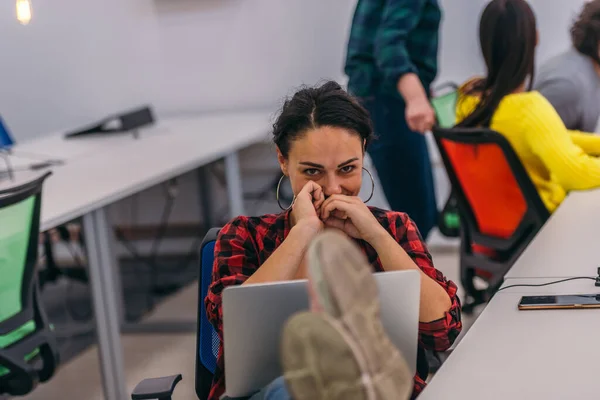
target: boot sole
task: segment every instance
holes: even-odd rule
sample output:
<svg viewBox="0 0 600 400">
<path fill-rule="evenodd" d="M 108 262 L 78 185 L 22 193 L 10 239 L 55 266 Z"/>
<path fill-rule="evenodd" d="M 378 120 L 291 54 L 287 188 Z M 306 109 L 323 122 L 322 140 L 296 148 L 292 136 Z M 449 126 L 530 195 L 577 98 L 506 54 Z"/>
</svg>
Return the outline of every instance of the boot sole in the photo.
<svg viewBox="0 0 600 400">
<path fill-rule="evenodd" d="M 315 291 L 325 311 L 346 331 L 357 344 L 362 355 L 357 358 L 365 360 L 365 370 L 373 379 L 378 399 L 408 399 L 413 389 L 413 377 L 404 358 L 393 344 L 385 332 L 380 317 L 380 308 L 377 284 L 373 276 L 373 272 L 365 256 L 355 244 L 343 234 L 333 231 L 326 231 L 318 236 L 311 244 L 308 250 L 308 268 L 315 285 Z"/>
</svg>

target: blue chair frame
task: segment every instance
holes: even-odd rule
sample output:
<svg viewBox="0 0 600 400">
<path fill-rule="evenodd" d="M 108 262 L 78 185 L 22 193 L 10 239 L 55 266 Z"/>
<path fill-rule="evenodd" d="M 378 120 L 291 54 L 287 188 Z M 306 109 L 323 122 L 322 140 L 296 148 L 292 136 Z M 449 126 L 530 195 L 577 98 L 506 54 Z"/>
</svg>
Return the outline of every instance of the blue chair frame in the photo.
<svg viewBox="0 0 600 400">
<path fill-rule="evenodd" d="M 200 277 L 198 295 L 198 310 L 195 389 L 198 399 L 204 400 L 208 398 L 216 365 L 216 361 L 220 340 L 215 330 L 208 320 L 205 309 L 204 300 L 208 293 L 208 289 L 212 281 L 212 276 L 214 260 L 214 249 L 216 240 L 221 228 L 212 228 L 206 235 L 201 245 L 200 252 Z M 146 379 L 138 384 L 131 395 L 132 400 L 147 400 L 152 399 L 171 400 L 175 387 L 182 378 L 181 373 L 177 375 Z"/>
<path fill-rule="evenodd" d="M 196 356 L 196 372 L 195 387 L 197 396 L 201 400 L 207 399 L 216 365 L 216 359 L 220 343 L 220 340 L 217 333 L 212 325 L 208 320 L 204 304 L 204 300 L 208 293 L 208 289 L 212 281 L 212 276 L 214 257 L 214 249 L 216 240 L 221 228 L 212 228 L 206 235 L 201 245 L 200 252 L 200 280 L 199 284 L 198 309 L 197 347 Z"/>
<path fill-rule="evenodd" d="M 13 146 L 14 142 L 14 140 L 11 135 L 9 131 L 1 117 L 0 118 L 0 149 L 5 148 L 9 148 Z"/>
</svg>

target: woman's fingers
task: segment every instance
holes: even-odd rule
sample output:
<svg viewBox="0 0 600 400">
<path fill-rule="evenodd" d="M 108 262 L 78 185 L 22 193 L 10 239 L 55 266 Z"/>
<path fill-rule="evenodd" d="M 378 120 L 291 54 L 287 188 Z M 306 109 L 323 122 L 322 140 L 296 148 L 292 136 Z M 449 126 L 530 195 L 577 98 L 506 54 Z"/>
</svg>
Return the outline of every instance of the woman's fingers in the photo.
<svg viewBox="0 0 600 400">
<path fill-rule="evenodd" d="M 340 210 L 336 210 L 338 209 L 331 211 L 331 217 L 337 218 L 343 220 L 347 219 L 348 217 L 346 213 Z"/>
<path fill-rule="evenodd" d="M 345 225 L 345 221 L 340 219 L 334 218 L 329 218 L 323 221 L 326 226 L 332 228 L 336 228 L 342 230 L 344 229 Z"/>
<path fill-rule="evenodd" d="M 333 212 L 336 211 L 343 213 L 347 219 L 350 209 L 352 206 L 351 204 L 338 199 L 334 199 L 328 198 L 321 208 L 321 219 L 325 220 L 333 216 Z"/>
<path fill-rule="evenodd" d="M 314 206 L 315 210 L 319 209 L 318 208 L 316 203 L 320 198 L 321 204 L 324 199 L 322 188 L 319 185 L 312 181 L 308 181 L 303 187 L 296 197 L 304 199 L 310 201 Z"/>
<path fill-rule="evenodd" d="M 317 190 L 321 190 L 321 187 L 313 181 L 308 181 L 303 187 L 298 195 L 302 194 L 306 194 L 312 196 L 312 193 L 316 191 Z"/>
<path fill-rule="evenodd" d="M 325 199 L 323 191 L 321 187 L 317 185 L 317 188 L 314 189 L 312 193 L 313 203 L 314 205 L 316 210 L 319 210 L 323 203 L 324 203 Z"/>
<path fill-rule="evenodd" d="M 321 212 L 330 204 L 335 201 L 351 205 L 357 204 L 357 202 L 363 203 L 361 202 L 363 201 L 356 197 L 341 195 L 331 195 L 324 201 L 321 207 Z M 347 212 L 343 212 L 344 218 L 348 218 L 348 216 Z M 344 211 L 340 209 L 339 209 L 339 211 Z"/>
</svg>

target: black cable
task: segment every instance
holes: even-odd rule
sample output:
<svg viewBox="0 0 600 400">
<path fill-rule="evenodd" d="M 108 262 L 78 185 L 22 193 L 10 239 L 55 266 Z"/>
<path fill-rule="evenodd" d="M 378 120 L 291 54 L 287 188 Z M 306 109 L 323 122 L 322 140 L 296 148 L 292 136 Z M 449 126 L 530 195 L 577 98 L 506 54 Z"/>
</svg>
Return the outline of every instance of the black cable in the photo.
<svg viewBox="0 0 600 400">
<path fill-rule="evenodd" d="M 167 186 L 165 189 L 165 204 L 162 215 L 160 219 L 158 231 L 157 235 L 154 240 L 151 248 L 150 255 L 150 259 L 155 262 L 158 255 L 159 248 L 162 241 L 167 232 L 168 227 L 168 223 L 173 209 L 175 196 L 171 193 L 169 188 Z"/>
<path fill-rule="evenodd" d="M 579 280 L 583 279 L 596 280 L 596 277 L 572 277 L 574 278 L 569 278 L 556 281 L 549 282 L 541 284 L 516 284 L 503 287 L 497 290 L 497 292 L 499 292 L 506 289 L 516 287 L 541 287 L 556 284 L 574 280 Z"/>
<path fill-rule="evenodd" d="M 199 255 L 198 249 L 205 235 L 203 235 L 196 238 L 196 239 L 192 244 L 188 253 L 180 263 L 168 269 L 171 273 L 176 273 L 187 269 L 190 262 Z M 159 269 L 158 265 L 154 263 L 146 257 L 140 255 L 135 247 L 130 241 L 123 237 L 121 233 L 117 233 L 117 239 L 122 243 L 125 248 L 133 257 L 138 262 L 146 265 L 150 268 Z M 151 296 L 148 290 L 151 286 L 151 282 L 147 282 L 143 288 L 143 292 Z M 134 320 L 138 318 L 127 314 L 127 320 Z M 142 276 L 139 272 L 138 276 Z"/>
<path fill-rule="evenodd" d="M 74 287 L 74 283 L 72 280 L 67 282 L 67 285 L 65 295 L 65 304 L 68 314 L 73 321 L 78 322 L 85 322 L 90 321 L 93 315 L 93 311 L 91 307 L 87 310 L 81 312 L 77 311 L 72 300 Z"/>
<path fill-rule="evenodd" d="M 158 265 L 156 263 L 160 246 L 167 232 L 169 220 L 173 210 L 176 194 L 172 191 L 177 189 L 170 186 L 174 183 L 170 182 L 164 186 L 165 194 L 165 203 L 160 220 L 157 234 L 153 241 L 149 255 L 145 256 L 140 255 L 135 246 L 120 233 L 117 232 L 117 239 L 123 244 L 126 249 L 134 258 L 138 262 L 140 262 L 149 268 L 149 280 L 146 284 L 142 284 L 143 292 L 146 293 L 146 306 L 151 310 L 154 306 L 154 301 L 152 293 L 158 285 Z M 134 267 L 137 275 L 141 277 L 137 264 Z M 128 316 L 127 319 L 135 319 Z"/>
<path fill-rule="evenodd" d="M 156 267 L 148 257 L 143 256 L 138 253 L 134 245 L 126 238 L 123 236 L 122 232 L 116 231 L 116 237 L 118 241 L 122 243 L 127 251 L 132 255 L 134 259 L 141 263 L 146 265 L 150 268 Z"/>
<path fill-rule="evenodd" d="M 134 245 L 127 239 L 123 237 L 122 233 L 117 232 L 116 236 L 119 241 L 123 244 L 125 248 L 133 257 L 137 261 L 146 265 L 151 268 L 159 268 L 159 266 L 147 258 L 143 256 L 138 253 Z M 169 268 L 169 271 L 176 271 L 183 270 L 189 263 L 194 257 L 198 255 L 198 249 L 205 235 L 203 235 L 196 238 L 191 247 L 189 251 L 185 257 L 183 261 L 173 267 Z"/>
<path fill-rule="evenodd" d="M 138 263 L 142 264 L 147 265 L 151 272 L 152 268 L 156 268 L 148 258 L 140 255 L 134 245 L 125 238 L 121 232 L 117 231 L 116 234 L 116 238 L 122 243 L 125 248 L 133 257 L 136 262 L 134 265 L 134 272 L 140 280 L 140 291 L 146 295 L 146 306 L 151 309 L 153 306 L 153 301 L 152 296 L 149 290 L 152 282 L 148 282 L 145 284 L 141 281 L 141 277 L 145 275 L 145 271 L 140 272 Z M 125 307 L 126 319 L 130 321 L 135 320 L 139 317 L 130 315 L 132 314 L 127 314 L 127 307 Z"/>
<path fill-rule="evenodd" d="M 165 186 L 165 204 L 162 215 L 161 217 L 157 234 L 152 244 L 149 257 L 151 262 L 149 290 L 153 291 L 157 290 L 158 284 L 158 270 L 157 261 L 160 245 L 167 232 L 169 220 L 173 209 L 175 196 L 170 190 L 169 186 Z M 149 298 L 148 305 L 153 308 L 154 304 L 151 292 L 149 293 Z"/>
<path fill-rule="evenodd" d="M 83 267 L 85 264 L 82 259 L 81 259 L 77 253 L 77 252 L 73 246 L 73 244 L 69 242 L 66 243 L 66 244 L 69 251 L 73 259 L 77 264 L 78 266 Z"/>
</svg>

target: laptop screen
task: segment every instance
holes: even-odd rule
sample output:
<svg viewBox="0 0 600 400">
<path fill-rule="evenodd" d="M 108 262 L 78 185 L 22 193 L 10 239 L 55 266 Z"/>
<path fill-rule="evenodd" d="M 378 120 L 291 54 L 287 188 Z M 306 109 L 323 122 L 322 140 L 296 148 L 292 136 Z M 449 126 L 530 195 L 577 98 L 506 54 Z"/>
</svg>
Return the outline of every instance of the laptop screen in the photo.
<svg viewBox="0 0 600 400">
<path fill-rule="evenodd" d="M 6 148 L 11 147 L 14 143 L 14 142 L 6 126 L 1 118 L 0 119 L 0 148 Z"/>
</svg>

